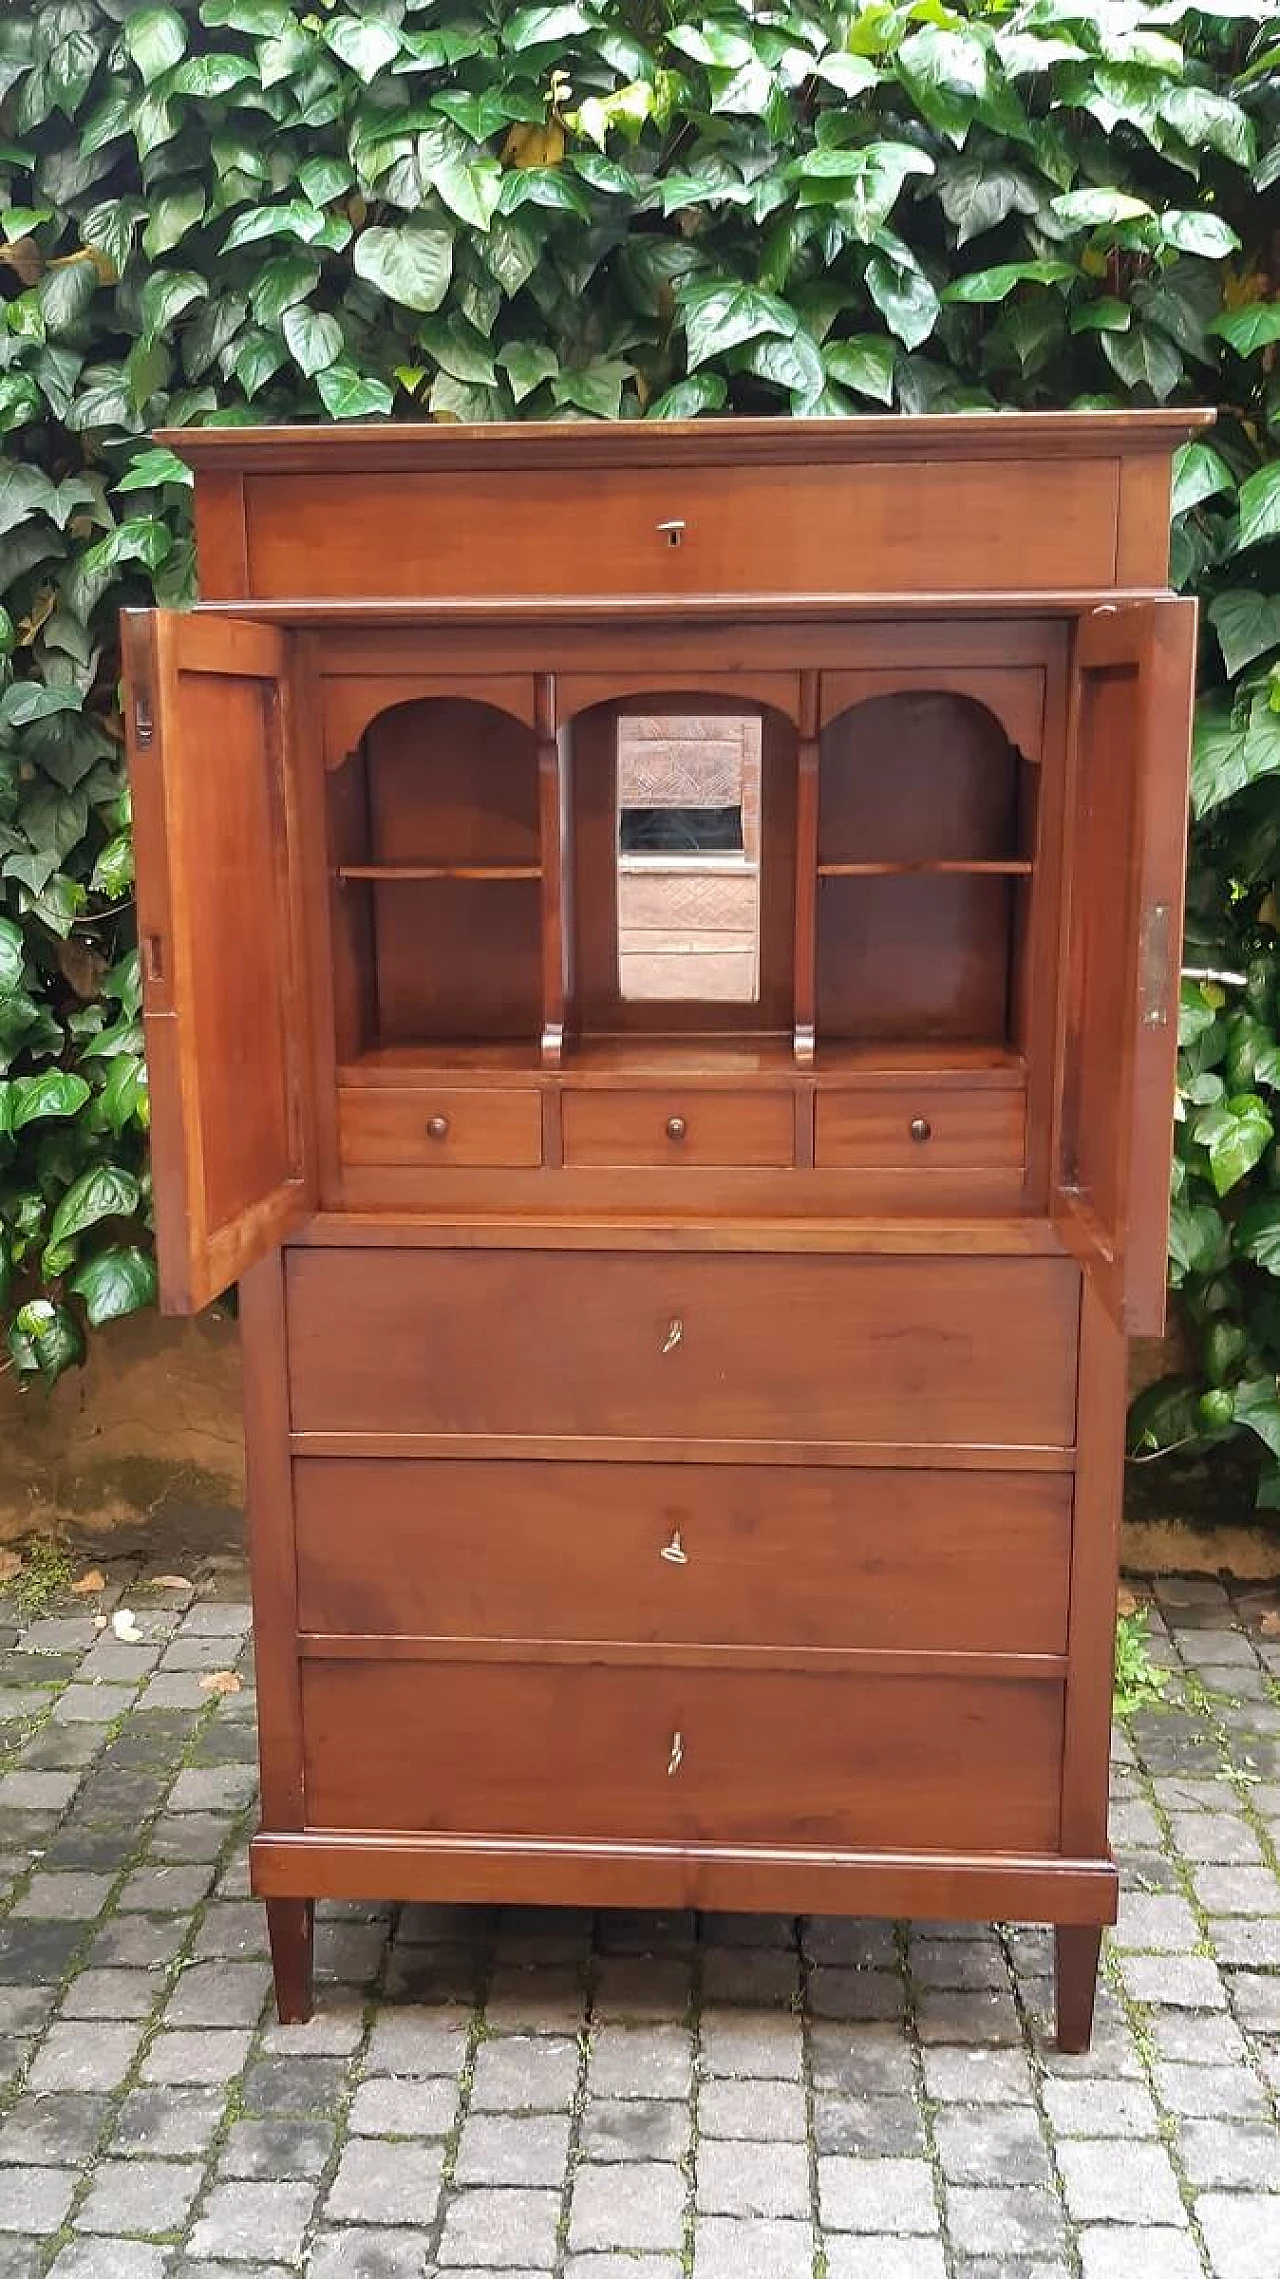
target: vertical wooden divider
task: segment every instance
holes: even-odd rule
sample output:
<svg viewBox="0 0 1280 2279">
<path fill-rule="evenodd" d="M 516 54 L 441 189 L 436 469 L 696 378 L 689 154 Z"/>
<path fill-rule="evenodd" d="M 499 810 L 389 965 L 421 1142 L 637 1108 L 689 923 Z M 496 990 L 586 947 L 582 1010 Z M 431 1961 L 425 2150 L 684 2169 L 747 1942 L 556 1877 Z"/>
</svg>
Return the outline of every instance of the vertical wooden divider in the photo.
<svg viewBox="0 0 1280 2279">
<path fill-rule="evenodd" d="M 819 674 L 811 670 L 800 674 L 796 856 L 793 1044 L 796 1063 L 811 1066 L 815 1061 L 818 819 L 819 768 Z"/>
<path fill-rule="evenodd" d="M 540 1058 L 544 1069 L 559 1069 L 563 1059 L 568 991 L 570 930 L 567 903 L 569 816 L 567 789 L 567 736 L 558 731 L 554 675 L 535 675 L 535 718 L 538 747 L 541 893 L 542 1015 Z M 558 1087 L 549 1086 L 543 1094 L 543 1162 L 557 1168 L 563 1160 L 561 1105 Z"/>
</svg>

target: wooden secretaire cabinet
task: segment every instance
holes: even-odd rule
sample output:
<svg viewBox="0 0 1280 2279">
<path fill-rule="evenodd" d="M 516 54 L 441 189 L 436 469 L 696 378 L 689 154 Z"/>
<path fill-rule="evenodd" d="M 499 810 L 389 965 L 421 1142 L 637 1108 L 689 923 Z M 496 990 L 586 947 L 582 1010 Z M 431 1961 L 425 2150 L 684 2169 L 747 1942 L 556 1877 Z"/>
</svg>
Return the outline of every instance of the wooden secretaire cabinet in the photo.
<svg viewBox="0 0 1280 2279">
<path fill-rule="evenodd" d="M 1127 1332 L 1161 1326 L 1195 608 L 1165 590 L 1171 451 L 1200 415 L 1156 413 L 669 425 L 181 432 L 166 439 L 194 465 L 202 605 L 125 621 L 162 1292 L 179 1311 L 241 1283 L 264 1810 L 252 1873 L 267 1902 L 281 2014 L 308 2014 L 312 1901 L 326 1894 L 1027 1918 L 1057 1925 L 1061 2041 L 1087 2042 L 1101 1926 L 1115 1915 L 1106 1779 Z"/>
</svg>

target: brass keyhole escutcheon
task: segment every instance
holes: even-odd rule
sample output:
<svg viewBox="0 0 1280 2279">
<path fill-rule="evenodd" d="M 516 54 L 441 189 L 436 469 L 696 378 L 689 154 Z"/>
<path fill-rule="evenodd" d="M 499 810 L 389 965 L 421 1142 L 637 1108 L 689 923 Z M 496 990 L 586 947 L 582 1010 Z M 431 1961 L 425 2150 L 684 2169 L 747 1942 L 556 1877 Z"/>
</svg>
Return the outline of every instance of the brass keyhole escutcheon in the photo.
<svg viewBox="0 0 1280 2279">
<path fill-rule="evenodd" d="M 683 1322 L 678 1318 L 674 1318 L 669 1325 L 666 1335 L 661 1347 L 663 1357 L 675 1350 L 683 1342 Z"/>
<path fill-rule="evenodd" d="M 658 533 L 665 537 L 668 546 L 675 548 L 681 545 L 686 526 L 682 519 L 674 518 L 657 524 Z"/>
<path fill-rule="evenodd" d="M 684 1739 L 681 1731 L 676 1730 L 672 1737 L 667 1771 L 668 1777 L 673 1777 L 679 1770 L 684 1758 Z"/>
<path fill-rule="evenodd" d="M 926 1144 L 931 1137 L 932 1129 L 930 1121 L 926 1117 L 918 1116 L 911 1120 L 909 1127 L 910 1137 L 916 1144 Z"/>
<path fill-rule="evenodd" d="M 428 1135 L 432 1140 L 441 1141 L 447 1137 L 449 1129 L 449 1120 L 447 1116 L 440 1114 L 435 1114 L 429 1119 L 426 1127 Z"/>
<path fill-rule="evenodd" d="M 681 1527 L 677 1524 L 673 1529 L 670 1540 L 661 1550 L 659 1556 L 667 1563 L 683 1566 L 689 1563 L 689 1556 L 683 1544 Z"/>
<path fill-rule="evenodd" d="M 667 1120 L 666 1127 L 666 1136 L 674 1143 L 678 1143 L 684 1140 L 687 1130 L 686 1120 L 682 1116 L 674 1115 Z"/>
</svg>

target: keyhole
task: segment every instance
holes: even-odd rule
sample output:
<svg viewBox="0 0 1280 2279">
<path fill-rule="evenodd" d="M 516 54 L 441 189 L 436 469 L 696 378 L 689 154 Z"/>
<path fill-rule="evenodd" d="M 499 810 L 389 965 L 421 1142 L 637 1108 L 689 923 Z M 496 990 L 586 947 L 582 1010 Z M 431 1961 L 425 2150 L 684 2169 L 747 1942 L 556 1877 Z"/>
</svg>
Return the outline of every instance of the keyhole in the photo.
<svg viewBox="0 0 1280 2279">
<path fill-rule="evenodd" d="M 681 545 L 686 525 L 682 519 L 672 519 L 661 523 L 657 526 L 660 533 L 665 536 L 668 545 L 673 548 Z"/>
</svg>

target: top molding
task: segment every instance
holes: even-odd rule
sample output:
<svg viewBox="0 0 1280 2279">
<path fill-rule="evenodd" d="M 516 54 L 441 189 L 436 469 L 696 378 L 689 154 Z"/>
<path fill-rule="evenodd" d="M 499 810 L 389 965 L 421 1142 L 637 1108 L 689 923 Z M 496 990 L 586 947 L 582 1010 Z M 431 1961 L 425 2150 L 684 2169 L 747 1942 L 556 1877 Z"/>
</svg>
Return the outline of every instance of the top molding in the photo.
<svg viewBox="0 0 1280 2279">
<path fill-rule="evenodd" d="M 970 601 L 1012 590 L 1034 602 L 1074 592 L 1154 591 L 1167 583 L 1171 455 L 1178 444 L 1213 421 L 1212 411 L 1185 409 L 1109 413 L 987 413 L 909 417 L 478 425 L 387 424 L 162 430 L 158 437 L 194 467 L 201 596 L 204 601 L 470 603 L 645 601 L 677 607 L 737 595 L 898 600 L 918 592 Z"/>
</svg>

